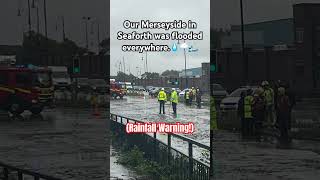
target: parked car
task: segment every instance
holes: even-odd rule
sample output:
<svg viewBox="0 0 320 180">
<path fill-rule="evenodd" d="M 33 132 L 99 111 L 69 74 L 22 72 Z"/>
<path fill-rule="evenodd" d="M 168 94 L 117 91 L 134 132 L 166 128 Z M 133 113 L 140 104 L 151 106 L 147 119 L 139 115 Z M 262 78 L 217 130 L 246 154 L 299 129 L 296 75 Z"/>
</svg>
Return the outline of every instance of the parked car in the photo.
<svg viewBox="0 0 320 180">
<path fill-rule="evenodd" d="M 227 91 L 219 84 L 212 84 L 211 88 L 212 90 L 213 95 L 215 99 L 215 101 L 219 102 L 228 95 Z"/>
<path fill-rule="evenodd" d="M 74 87 L 77 92 L 89 92 L 90 90 L 89 79 L 87 78 L 75 78 L 73 81 Z"/>
<path fill-rule="evenodd" d="M 177 91 L 178 95 L 181 91 L 179 88 L 173 88 Z"/>
<path fill-rule="evenodd" d="M 153 87 L 154 86 L 152 86 L 146 86 L 146 88 L 145 88 L 148 93 Z"/>
<path fill-rule="evenodd" d="M 179 96 L 180 100 L 184 100 L 184 96 L 186 91 L 190 89 L 188 88 L 185 89 L 179 93 Z"/>
<path fill-rule="evenodd" d="M 92 92 L 96 92 L 100 94 L 106 94 L 108 92 L 108 88 L 110 88 L 106 85 L 106 81 L 102 79 L 89 79 L 89 84 Z"/>
<path fill-rule="evenodd" d="M 133 89 L 137 91 L 147 91 L 142 87 L 144 86 L 133 86 Z"/>
<path fill-rule="evenodd" d="M 241 93 L 247 91 L 248 89 L 252 89 L 254 91 L 258 88 L 253 86 L 252 87 L 248 86 L 244 86 L 246 87 L 241 87 L 235 90 L 229 95 L 223 99 L 222 100 L 220 104 L 220 107 L 221 111 L 236 110 L 238 109 L 238 105 L 241 95 Z"/>
<path fill-rule="evenodd" d="M 154 87 L 150 89 L 149 94 L 151 96 L 155 96 L 159 90 L 161 88 L 157 87 Z"/>
</svg>

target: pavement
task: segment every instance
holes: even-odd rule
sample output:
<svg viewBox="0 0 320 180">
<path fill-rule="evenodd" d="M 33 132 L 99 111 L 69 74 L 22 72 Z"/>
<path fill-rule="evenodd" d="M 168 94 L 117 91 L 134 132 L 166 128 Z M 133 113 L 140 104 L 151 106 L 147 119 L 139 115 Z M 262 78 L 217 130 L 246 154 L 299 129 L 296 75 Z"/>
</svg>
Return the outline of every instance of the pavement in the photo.
<svg viewBox="0 0 320 180">
<path fill-rule="evenodd" d="M 303 141 L 293 140 L 292 145 L 286 148 L 278 148 L 276 144 L 265 143 L 265 142 L 260 143 L 252 141 L 242 141 L 239 134 L 231 132 L 218 130 L 215 134 L 214 139 L 214 159 L 215 179 L 228 180 L 257 180 L 255 179 L 264 180 L 301 180 L 305 179 L 310 180 L 317 180 L 320 176 L 320 141 Z"/>
<path fill-rule="evenodd" d="M 103 110 L 102 116 L 98 118 L 91 115 L 91 110 L 87 108 L 80 109 L 70 108 L 57 108 L 44 111 L 41 116 L 32 116 L 25 112 L 22 119 L 9 120 L 5 113 L 0 112 L 0 161 L 7 164 L 34 171 L 44 174 L 64 179 L 77 180 L 99 180 L 106 179 L 109 174 L 109 139 L 107 135 L 106 110 Z"/>
</svg>

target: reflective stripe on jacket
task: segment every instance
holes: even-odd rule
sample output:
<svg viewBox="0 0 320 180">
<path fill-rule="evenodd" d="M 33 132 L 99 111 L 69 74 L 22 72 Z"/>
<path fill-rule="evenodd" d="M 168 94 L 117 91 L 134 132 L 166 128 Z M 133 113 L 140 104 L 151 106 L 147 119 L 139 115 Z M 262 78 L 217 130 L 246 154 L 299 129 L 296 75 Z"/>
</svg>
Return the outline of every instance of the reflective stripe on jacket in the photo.
<svg viewBox="0 0 320 180">
<path fill-rule="evenodd" d="M 264 95 L 266 102 L 267 105 L 273 105 L 274 103 L 274 92 L 271 88 L 267 88 L 269 89 L 264 90 Z"/>
<path fill-rule="evenodd" d="M 178 101 L 178 96 L 176 91 L 173 91 L 171 94 L 171 102 L 176 103 L 177 105 Z"/>
<path fill-rule="evenodd" d="M 187 99 L 188 101 L 189 97 L 189 92 L 186 92 L 185 95 L 185 99 Z"/>
<path fill-rule="evenodd" d="M 251 118 L 253 117 L 252 114 L 252 112 L 253 98 L 251 95 L 247 96 L 246 96 L 244 100 L 244 117 L 247 118 Z"/>
<path fill-rule="evenodd" d="M 166 101 L 167 99 L 166 94 L 162 89 L 158 94 L 158 100 L 162 101 Z"/>
</svg>

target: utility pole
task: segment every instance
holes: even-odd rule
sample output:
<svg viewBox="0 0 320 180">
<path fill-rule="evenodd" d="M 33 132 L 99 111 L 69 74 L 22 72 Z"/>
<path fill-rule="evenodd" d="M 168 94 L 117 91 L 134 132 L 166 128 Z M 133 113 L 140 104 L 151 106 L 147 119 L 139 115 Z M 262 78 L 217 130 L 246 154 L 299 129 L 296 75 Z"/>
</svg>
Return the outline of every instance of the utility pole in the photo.
<svg viewBox="0 0 320 180">
<path fill-rule="evenodd" d="M 248 81 L 248 65 L 246 57 L 245 47 L 244 26 L 243 8 L 243 0 L 240 0 L 241 17 L 241 43 L 242 55 L 244 76 L 244 82 L 247 83 Z"/>
<path fill-rule="evenodd" d="M 86 41 L 86 48 L 88 51 L 89 46 L 88 37 L 88 21 L 92 18 L 90 17 L 84 17 L 81 19 L 85 20 L 85 27 Z"/>
<path fill-rule="evenodd" d="M 32 29 L 31 24 L 31 15 L 30 4 L 30 0 L 28 0 L 28 19 L 29 33 L 30 33 Z"/>
<path fill-rule="evenodd" d="M 98 38 L 97 36 L 98 44 L 97 43 L 98 46 L 98 55 L 100 52 L 100 24 L 98 21 L 97 26 L 97 34 Z"/>
<path fill-rule="evenodd" d="M 65 25 L 64 16 L 62 16 L 62 21 L 63 35 L 63 41 L 67 40 L 66 39 L 65 30 Z"/>
<path fill-rule="evenodd" d="M 41 33 L 40 32 L 40 26 L 39 13 L 39 8 L 37 5 L 36 9 L 37 15 L 37 34 Z"/>
<path fill-rule="evenodd" d="M 185 65 L 185 75 L 186 83 L 185 88 L 188 88 L 188 83 L 187 72 L 187 68 L 186 55 L 186 48 L 182 48 L 184 49 L 184 53 Z M 185 41 L 184 40 L 184 42 L 185 42 Z"/>
<path fill-rule="evenodd" d="M 44 19 L 45 23 L 44 21 L 45 27 L 45 35 L 46 39 L 48 39 L 47 28 L 47 11 L 46 4 L 46 0 L 44 0 L 44 6 L 43 4 L 44 12 Z"/>
</svg>

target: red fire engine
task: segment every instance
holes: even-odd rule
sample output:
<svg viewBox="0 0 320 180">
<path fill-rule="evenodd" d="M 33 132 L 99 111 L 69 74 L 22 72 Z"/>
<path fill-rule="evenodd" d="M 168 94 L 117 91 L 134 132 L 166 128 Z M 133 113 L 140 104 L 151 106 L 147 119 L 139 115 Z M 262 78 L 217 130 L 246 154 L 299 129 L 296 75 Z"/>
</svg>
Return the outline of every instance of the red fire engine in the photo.
<svg viewBox="0 0 320 180">
<path fill-rule="evenodd" d="M 8 67 L 2 66 L 4 67 L 0 67 L 0 109 L 11 112 L 12 114 L 17 115 L 21 114 L 26 110 L 30 111 L 34 114 L 39 114 L 43 109 L 46 105 L 50 105 L 52 103 L 54 94 L 54 89 L 52 84 L 51 71 L 46 68 L 33 67 L 33 68 L 21 66 L 17 66 L 13 67 L 7 66 Z"/>
</svg>

